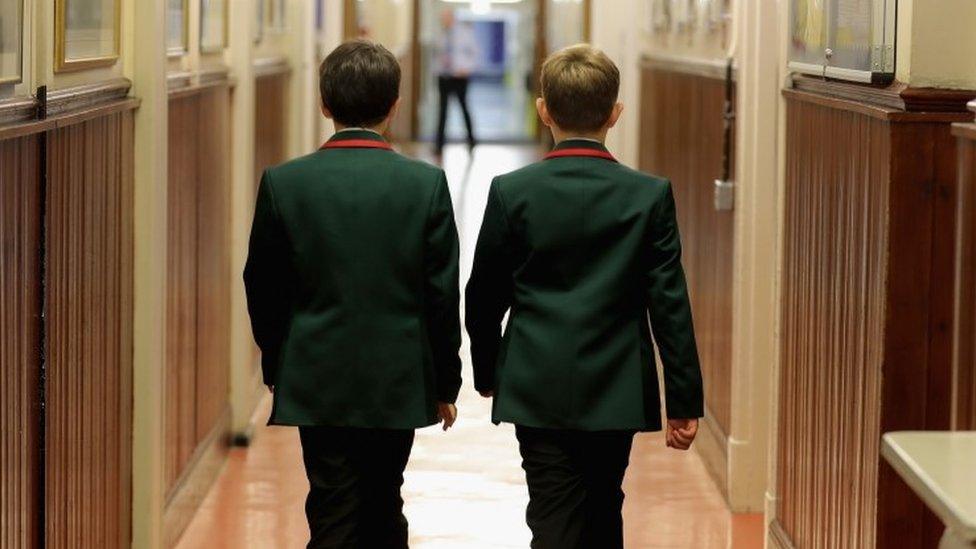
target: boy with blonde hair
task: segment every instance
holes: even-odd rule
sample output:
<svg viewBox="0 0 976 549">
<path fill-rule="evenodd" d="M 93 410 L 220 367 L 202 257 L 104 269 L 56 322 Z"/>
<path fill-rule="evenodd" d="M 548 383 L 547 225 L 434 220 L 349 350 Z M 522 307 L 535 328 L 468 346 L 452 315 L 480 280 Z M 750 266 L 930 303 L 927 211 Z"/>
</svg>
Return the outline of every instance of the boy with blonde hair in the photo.
<svg viewBox="0 0 976 549">
<path fill-rule="evenodd" d="M 702 383 L 681 254 L 672 190 L 669 181 L 635 171 L 619 164 L 604 145 L 607 134 L 619 119 L 623 106 L 618 101 L 619 71 L 604 53 L 586 44 L 557 51 L 543 65 L 538 113 L 553 135 L 556 145 L 543 161 L 496 178 L 492 183 L 466 296 L 466 326 L 470 335 L 476 388 L 484 397 L 493 398 L 493 421 L 515 423 L 530 496 L 526 515 L 535 548 L 619 548 L 623 546 L 621 510 L 624 496 L 621 488 L 634 434 L 663 428 L 653 344 L 657 345 L 663 363 L 667 418 L 667 446 L 681 450 L 690 448 L 703 412 Z M 503 335 L 500 323 L 507 311 L 510 315 Z"/>
</svg>

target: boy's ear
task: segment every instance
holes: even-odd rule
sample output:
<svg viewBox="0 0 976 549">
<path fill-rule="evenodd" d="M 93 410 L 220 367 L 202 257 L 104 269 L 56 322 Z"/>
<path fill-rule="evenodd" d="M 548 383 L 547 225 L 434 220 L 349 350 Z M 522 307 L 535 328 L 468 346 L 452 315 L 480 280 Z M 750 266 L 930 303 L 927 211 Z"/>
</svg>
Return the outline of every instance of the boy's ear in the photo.
<svg viewBox="0 0 976 549">
<path fill-rule="evenodd" d="M 541 120 L 546 127 L 553 127 L 553 121 L 548 111 L 545 100 L 540 97 L 536 99 L 536 106 L 538 114 Z"/>
<path fill-rule="evenodd" d="M 614 127 L 618 121 L 621 115 L 624 108 L 623 103 L 618 101 L 615 104 L 608 119 L 606 126 L 606 130 Z"/>
<path fill-rule="evenodd" d="M 387 117 L 387 121 L 391 121 L 395 119 L 399 112 L 401 105 L 402 98 L 397 98 L 397 99 L 391 108 L 389 112 Z"/>
<path fill-rule="evenodd" d="M 328 119 L 333 119 L 333 116 L 330 110 L 325 106 L 324 102 L 320 102 L 320 108 L 323 115 Z"/>
</svg>

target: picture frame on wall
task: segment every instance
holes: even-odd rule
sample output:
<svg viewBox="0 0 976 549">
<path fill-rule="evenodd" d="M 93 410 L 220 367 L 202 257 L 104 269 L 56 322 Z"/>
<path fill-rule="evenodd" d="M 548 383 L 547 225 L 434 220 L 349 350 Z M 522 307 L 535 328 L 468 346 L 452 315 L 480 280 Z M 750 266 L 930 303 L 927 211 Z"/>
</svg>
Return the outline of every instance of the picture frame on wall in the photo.
<svg viewBox="0 0 976 549">
<path fill-rule="evenodd" d="M 228 0 L 200 0 L 200 52 L 205 53 L 216 53 L 221 51 L 226 47 L 228 39 Z"/>
<path fill-rule="evenodd" d="M 0 85 L 20 83 L 23 79 L 23 40 L 24 0 L 0 0 Z"/>
<path fill-rule="evenodd" d="M 287 5 L 286 0 L 269 0 L 270 10 L 269 27 L 274 30 L 279 32 L 285 30 L 287 26 Z"/>
<path fill-rule="evenodd" d="M 263 40 L 265 23 L 265 7 L 267 0 L 255 0 L 255 17 L 253 29 L 253 41 L 256 45 Z"/>
<path fill-rule="evenodd" d="M 65 72 L 113 65 L 118 61 L 120 53 L 121 17 L 121 0 L 55 0 L 55 72 Z"/>
<path fill-rule="evenodd" d="M 671 31 L 672 19 L 671 7 L 672 8 L 671 0 L 652 0 L 651 9 L 651 29 L 657 33 L 667 33 Z"/>
<path fill-rule="evenodd" d="M 188 16 L 189 6 L 189 0 L 167 0 L 166 13 L 167 29 L 166 27 L 167 54 L 171 57 L 175 57 L 183 55 L 187 53 L 189 49 L 188 39 L 189 37 L 189 20 Z"/>
</svg>

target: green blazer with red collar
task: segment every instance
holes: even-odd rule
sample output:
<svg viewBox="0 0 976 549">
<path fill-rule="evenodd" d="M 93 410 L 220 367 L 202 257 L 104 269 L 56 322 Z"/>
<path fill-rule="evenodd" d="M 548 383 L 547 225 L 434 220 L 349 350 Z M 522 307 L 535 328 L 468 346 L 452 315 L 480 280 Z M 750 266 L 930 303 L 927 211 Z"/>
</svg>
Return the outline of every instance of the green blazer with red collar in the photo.
<svg viewBox="0 0 976 549">
<path fill-rule="evenodd" d="M 269 424 L 409 429 L 437 423 L 436 401 L 455 402 L 460 386 L 460 334 L 458 272 L 458 240 L 447 181 L 443 170 L 399 155 L 377 134 L 366 131 L 337 132 L 319 151 L 267 170 L 260 182 L 244 278 L 253 334 L 262 352 L 263 381 L 274 388 L 274 405 Z"/>
<path fill-rule="evenodd" d="M 656 341 L 663 363 L 667 415 L 672 418 L 693 418 L 703 416 L 702 381 L 684 272 L 672 190 L 669 181 L 634 171 L 616 162 L 600 143 L 574 139 L 559 143 L 547 159 L 493 180 L 465 299 L 466 326 L 470 335 L 476 387 L 479 391 L 494 391 L 493 419 L 532 427 L 587 430 L 657 430 L 661 428 L 660 400 L 653 345 Z M 500 325 L 506 312 L 510 313 L 503 336 Z"/>
</svg>

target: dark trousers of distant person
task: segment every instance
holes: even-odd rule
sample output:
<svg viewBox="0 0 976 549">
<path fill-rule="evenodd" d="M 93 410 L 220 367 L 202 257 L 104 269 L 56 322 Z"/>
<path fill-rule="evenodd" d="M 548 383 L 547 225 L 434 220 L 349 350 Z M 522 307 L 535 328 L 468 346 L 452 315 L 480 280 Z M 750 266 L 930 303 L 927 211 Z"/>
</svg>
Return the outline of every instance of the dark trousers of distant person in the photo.
<svg viewBox="0 0 976 549">
<path fill-rule="evenodd" d="M 466 77 L 448 76 L 441 75 L 438 80 L 439 88 L 439 114 L 435 149 L 438 154 L 442 152 L 445 142 L 445 135 L 448 103 L 451 95 L 455 95 L 459 101 L 467 131 L 469 148 L 473 148 L 475 144 L 473 125 L 467 102 L 467 92 L 470 79 Z"/>
<path fill-rule="evenodd" d="M 305 467 L 310 486 L 305 508 L 311 535 L 308 549 L 406 549 L 408 545 L 408 523 L 402 511 L 403 501 L 400 493 L 404 472 L 414 440 L 414 430 L 363 429 L 339 427 L 299 427 Z"/>
<path fill-rule="evenodd" d="M 516 430 L 530 498 L 525 518 L 532 533 L 531 548 L 536 549 L 623 549 L 623 526 L 621 513 L 624 497 L 622 486 L 634 435 L 634 431 L 581 431 L 532 428 L 517 425 Z"/>
</svg>

